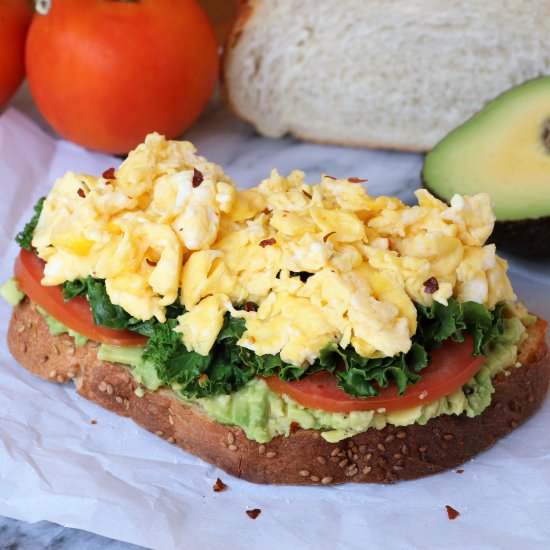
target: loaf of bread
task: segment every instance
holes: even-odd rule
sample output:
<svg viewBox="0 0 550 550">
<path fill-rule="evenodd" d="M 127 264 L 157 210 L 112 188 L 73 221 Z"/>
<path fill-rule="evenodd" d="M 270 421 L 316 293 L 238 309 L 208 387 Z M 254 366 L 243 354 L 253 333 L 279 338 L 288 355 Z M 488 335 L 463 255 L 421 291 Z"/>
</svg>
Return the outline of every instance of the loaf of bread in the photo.
<svg viewBox="0 0 550 550">
<path fill-rule="evenodd" d="M 456 467 L 489 447 L 532 415 L 541 404 L 548 389 L 550 362 L 545 341 L 546 323 L 540 320 L 528 330 L 528 337 L 521 346 L 517 360 L 523 365 L 506 376 L 502 374 L 494 379 L 495 391 L 491 404 L 482 414 L 474 418 L 454 415 L 435 417 L 424 426 L 417 424 L 404 427 L 388 426 L 382 430 L 372 429 L 337 443 L 329 443 L 315 430 L 298 430 L 288 436 L 278 436 L 265 445 L 249 440 L 240 428 L 221 424 L 211 419 L 198 407 L 177 398 L 171 390 L 148 391 L 143 388 L 136 393 L 138 385 L 125 365 L 102 361 L 97 358 L 98 345 L 90 340 L 85 346 L 76 347 L 72 338 L 65 334 L 52 336 L 43 317 L 29 300 L 25 300 L 14 309 L 7 339 L 11 353 L 24 368 L 49 381 L 60 383 L 74 381 L 79 394 L 109 410 L 127 417 L 166 440 L 236 476 L 258 483 L 283 484 L 328 484 L 348 482 L 389 482 L 414 479 Z"/>
<path fill-rule="evenodd" d="M 485 103 L 509 88 L 531 78 L 550 73 L 550 57 L 547 52 L 547 23 L 550 19 L 550 2 L 539 0 L 464 0 L 458 3 L 429 0 L 241 0 L 239 14 L 226 45 L 223 73 L 223 93 L 229 106 L 265 136 L 280 137 L 288 133 L 303 139 L 329 143 L 419 151 L 429 150 L 450 131 L 483 107 Z"/>
</svg>

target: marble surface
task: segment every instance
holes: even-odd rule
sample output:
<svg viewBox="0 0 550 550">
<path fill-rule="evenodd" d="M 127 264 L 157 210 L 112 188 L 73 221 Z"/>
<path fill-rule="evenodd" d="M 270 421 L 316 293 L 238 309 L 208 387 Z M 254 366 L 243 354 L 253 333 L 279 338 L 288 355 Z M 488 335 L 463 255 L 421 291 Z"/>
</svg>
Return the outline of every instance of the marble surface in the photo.
<svg viewBox="0 0 550 550">
<path fill-rule="evenodd" d="M 327 172 L 331 175 L 343 177 L 355 176 L 369 179 L 368 188 L 372 195 L 382 194 L 395 195 L 409 203 L 413 201 L 413 192 L 420 184 L 419 174 L 422 162 L 421 155 L 330 146 L 299 142 L 293 139 L 268 140 L 257 135 L 252 128 L 236 118 L 215 98 L 202 118 L 184 137 L 194 142 L 202 155 L 219 164 L 243 187 L 256 184 L 275 167 L 283 174 L 297 168 L 305 171 L 309 182 L 318 181 L 321 174 Z M 32 524 L 0 517 L 0 548 L 21 549 L 49 548 L 54 549 L 76 548 L 83 549 L 101 548 L 121 550 L 139 547 L 44 521 Z M 549 263 L 525 264 L 518 262 L 515 266 L 516 272 L 513 278 L 524 289 L 530 289 L 526 296 L 527 305 L 535 304 L 541 290 L 548 287 Z M 25 87 L 18 94 L 10 104 L 29 115 L 44 128 L 48 128 L 38 113 Z M 545 297 L 546 302 L 543 309 L 550 310 L 550 305 Z M 534 276 L 525 276 L 530 271 Z"/>
</svg>

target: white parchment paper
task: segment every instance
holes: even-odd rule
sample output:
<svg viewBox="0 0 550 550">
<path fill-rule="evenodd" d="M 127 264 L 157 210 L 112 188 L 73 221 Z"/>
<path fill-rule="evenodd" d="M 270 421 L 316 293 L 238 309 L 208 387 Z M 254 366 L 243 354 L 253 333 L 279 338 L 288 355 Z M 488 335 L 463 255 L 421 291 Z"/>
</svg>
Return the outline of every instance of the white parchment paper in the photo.
<svg viewBox="0 0 550 550">
<path fill-rule="evenodd" d="M 107 411 L 77 396 L 72 385 L 59 386 L 40 380 L 19 367 L 8 353 L 5 338 L 11 309 L 3 300 L 0 304 L 0 514 L 32 522 L 45 519 L 125 541 L 159 549 L 182 548 L 427 548 L 440 546 L 448 548 L 549 548 L 550 532 L 550 398 L 536 416 L 492 448 L 464 466 L 462 475 L 452 472 L 413 482 L 399 483 L 392 486 L 286 487 L 259 486 L 235 479 Z M 0 280 L 9 279 L 17 249 L 12 237 L 30 217 L 35 200 L 48 192 L 55 178 L 68 169 L 97 174 L 121 161 L 107 156 L 91 153 L 47 135 L 22 114 L 13 109 L 0 116 L 0 249 L 1 253 Z M 531 309 L 550 318 L 550 268 L 548 263 L 512 260 L 511 272 L 515 290 Z M 225 493 L 213 493 L 212 484 L 219 475 L 230 487 Z M 461 513 L 455 521 L 448 520 L 445 505 L 451 505 Z M 261 508 L 262 514 L 253 522 L 244 512 L 252 508 Z"/>
</svg>

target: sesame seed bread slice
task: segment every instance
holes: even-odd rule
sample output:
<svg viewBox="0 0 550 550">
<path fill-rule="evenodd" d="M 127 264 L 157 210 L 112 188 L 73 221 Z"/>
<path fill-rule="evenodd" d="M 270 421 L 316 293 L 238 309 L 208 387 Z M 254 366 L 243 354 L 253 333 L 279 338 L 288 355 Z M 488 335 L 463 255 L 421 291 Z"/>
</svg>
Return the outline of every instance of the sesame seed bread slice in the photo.
<svg viewBox="0 0 550 550">
<path fill-rule="evenodd" d="M 456 467 L 492 445 L 531 416 L 542 403 L 547 392 L 550 374 L 550 360 L 545 340 L 547 325 L 542 319 L 528 329 L 528 336 L 519 349 L 518 360 L 524 366 L 511 370 L 508 376 L 501 374 L 494 379 L 495 391 L 491 405 L 480 415 L 474 418 L 453 415 L 434 418 L 423 426 L 416 424 L 405 427 L 388 426 L 381 430 L 372 429 L 336 444 L 326 442 L 316 430 L 299 430 L 287 437 L 280 435 L 265 445 L 249 440 L 240 428 L 221 424 L 208 418 L 200 409 L 178 399 L 173 392 L 166 390 L 151 392 L 145 389 L 142 397 L 136 395 L 137 384 L 126 367 L 97 359 L 98 344 L 90 341 L 84 346 L 78 348 L 68 335 L 52 336 L 43 317 L 29 300 L 25 299 L 14 309 L 8 333 L 8 342 L 11 353 L 24 368 L 46 380 L 61 383 L 73 380 L 80 395 L 120 415 L 131 418 L 140 425 L 166 440 L 236 476 L 258 483 L 283 484 L 328 484 L 348 482 L 367 482 L 388 483 L 393 481 L 414 479 Z"/>
</svg>

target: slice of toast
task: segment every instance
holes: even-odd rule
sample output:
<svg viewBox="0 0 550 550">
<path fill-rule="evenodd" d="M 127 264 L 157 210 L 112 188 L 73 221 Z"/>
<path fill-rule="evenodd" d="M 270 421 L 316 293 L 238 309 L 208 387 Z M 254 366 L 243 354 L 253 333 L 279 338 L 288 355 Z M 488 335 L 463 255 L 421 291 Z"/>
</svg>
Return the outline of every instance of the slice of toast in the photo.
<svg viewBox="0 0 550 550">
<path fill-rule="evenodd" d="M 494 379 L 495 391 L 491 405 L 477 417 L 469 418 L 465 415 L 445 415 L 432 419 L 424 426 L 417 424 L 405 427 L 388 426 L 381 430 L 372 429 L 337 443 L 329 443 L 315 430 L 299 430 L 288 436 L 278 436 L 265 445 L 249 440 L 240 428 L 221 424 L 209 418 L 200 407 L 180 399 L 170 390 L 149 391 L 144 388 L 142 398 L 135 391 L 139 385 L 124 365 L 102 361 L 97 358 L 98 344 L 91 341 L 79 348 L 67 334 L 52 336 L 43 317 L 29 300 L 25 300 L 14 309 L 7 339 L 11 353 L 22 366 L 34 374 L 52 382 L 62 383 L 73 380 L 80 395 L 120 415 L 132 418 L 135 422 L 166 440 L 238 477 L 259 483 L 282 484 L 328 484 L 348 482 L 373 482 L 382 483 L 414 479 L 456 467 L 492 445 L 527 419 L 539 408 L 547 392 L 550 374 L 550 360 L 545 340 L 547 325 L 542 319 L 528 329 L 528 337 L 521 345 L 517 359 L 522 368 L 512 368 L 508 375 L 500 374 Z"/>
</svg>

